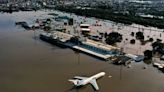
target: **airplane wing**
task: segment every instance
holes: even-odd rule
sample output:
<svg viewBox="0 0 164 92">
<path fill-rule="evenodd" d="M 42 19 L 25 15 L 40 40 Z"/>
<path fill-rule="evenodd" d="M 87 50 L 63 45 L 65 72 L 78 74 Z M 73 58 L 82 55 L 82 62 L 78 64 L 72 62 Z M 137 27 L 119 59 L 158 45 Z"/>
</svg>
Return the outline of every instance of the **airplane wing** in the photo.
<svg viewBox="0 0 164 92">
<path fill-rule="evenodd" d="M 77 86 L 78 80 L 69 79 L 68 81 L 72 82 L 75 86 L 76 84 Z"/>
<path fill-rule="evenodd" d="M 99 90 L 99 88 L 97 84 L 96 79 L 94 79 L 90 81 L 90 84 L 97 90 Z"/>
<path fill-rule="evenodd" d="M 87 77 L 75 76 L 74 78 L 84 80 L 82 79 L 87 79 Z"/>
</svg>

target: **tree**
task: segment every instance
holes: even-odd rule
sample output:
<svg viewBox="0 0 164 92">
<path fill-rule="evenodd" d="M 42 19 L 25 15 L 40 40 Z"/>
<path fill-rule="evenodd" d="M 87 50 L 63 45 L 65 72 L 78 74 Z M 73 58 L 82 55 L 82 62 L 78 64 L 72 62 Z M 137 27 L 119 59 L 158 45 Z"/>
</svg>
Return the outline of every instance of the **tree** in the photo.
<svg viewBox="0 0 164 92">
<path fill-rule="evenodd" d="M 135 44 L 135 40 L 133 39 L 131 40 L 130 41 L 131 44 Z"/>
<path fill-rule="evenodd" d="M 131 32 L 131 36 L 134 36 L 134 32 Z"/>
<path fill-rule="evenodd" d="M 145 60 L 147 60 L 152 59 L 153 55 L 153 52 L 151 50 L 148 50 L 144 51 Z"/>
<path fill-rule="evenodd" d="M 149 41 L 152 42 L 153 42 L 154 39 L 153 38 L 149 38 Z"/>
<path fill-rule="evenodd" d="M 141 33 L 140 31 L 136 33 L 136 39 L 140 40 L 144 40 L 144 36 L 142 31 Z"/>
<path fill-rule="evenodd" d="M 162 43 L 158 41 L 157 41 L 153 43 L 152 44 L 153 50 L 155 51 L 159 51 L 163 49 L 164 49 L 164 43 Z"/>
<path fill-rule="evenodd" d="M 108 34 L 105 41 L 106 41 L 107 44 L 112 45 L 116 43 L 117 42 L 121 42 L 122 40 L 122 35 L 117 32 L 113 32 L 109 34 Z"/>
</svg>

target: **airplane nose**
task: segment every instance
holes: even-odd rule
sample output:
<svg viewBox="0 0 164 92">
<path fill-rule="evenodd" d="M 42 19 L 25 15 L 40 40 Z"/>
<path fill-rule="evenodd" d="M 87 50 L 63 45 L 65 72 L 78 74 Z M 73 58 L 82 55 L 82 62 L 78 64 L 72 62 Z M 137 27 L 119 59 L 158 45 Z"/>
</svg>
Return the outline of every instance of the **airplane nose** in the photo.
<svg viewBox="0 0 164 92">
<path fill-rule="evenodd" d="M 105 75 L 105 72 L 100 73 L 103 75 Z"/>
</svg>

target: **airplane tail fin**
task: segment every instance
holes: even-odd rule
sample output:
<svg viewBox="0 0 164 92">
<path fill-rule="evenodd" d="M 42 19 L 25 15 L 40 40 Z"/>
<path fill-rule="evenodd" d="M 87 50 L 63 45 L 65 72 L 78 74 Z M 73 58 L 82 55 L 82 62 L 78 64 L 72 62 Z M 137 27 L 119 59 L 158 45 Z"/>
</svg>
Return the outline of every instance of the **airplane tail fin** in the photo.
<svg viewBox="0 0 164 92">
<path fill-rule="evenodd" d="M 69 79 L 68 81 L 72 82 L 75 86 L 76 85 L 78 84 L 78 80 Z"/>
</svg>

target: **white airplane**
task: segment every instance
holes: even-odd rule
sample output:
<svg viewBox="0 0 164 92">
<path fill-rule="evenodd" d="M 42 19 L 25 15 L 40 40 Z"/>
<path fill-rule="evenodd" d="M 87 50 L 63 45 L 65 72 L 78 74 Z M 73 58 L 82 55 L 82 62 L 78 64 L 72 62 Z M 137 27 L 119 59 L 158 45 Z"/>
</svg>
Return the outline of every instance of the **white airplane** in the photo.
<svg viewBox="0 0 164 92">
<path fill-rule="evenodd" d="M 99 77 L 105 76 L 105 72 L 101 72 L 97 74 L 90 77 L 85 77 L 75 76 L 74 79 L 69 79 L 68 81 L 72 82 L 76 87 L 83 86 L 89 83 L 96 89 L 94 90 L 99 90 L 99 88 L 97 84 L 96 79 L 101 78 Z"/>
</svg>

